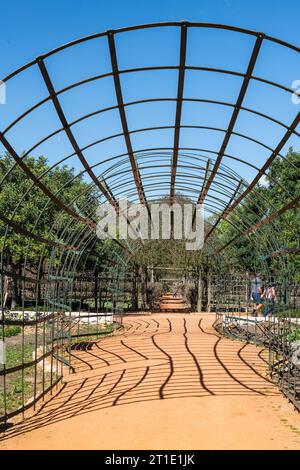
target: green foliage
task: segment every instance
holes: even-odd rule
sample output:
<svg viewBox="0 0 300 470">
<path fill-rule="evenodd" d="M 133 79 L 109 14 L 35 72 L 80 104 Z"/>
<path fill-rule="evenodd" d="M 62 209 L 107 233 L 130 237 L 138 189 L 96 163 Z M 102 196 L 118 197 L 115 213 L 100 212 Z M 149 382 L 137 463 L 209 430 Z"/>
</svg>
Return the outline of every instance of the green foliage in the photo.
<svg viewBox="0 0 300 470">
<path fill-rule="evenodd" d="M 6 326 L 4 329 L 4 337 L 12 337 L 17 335 L 21 333 L 21 331 L 22 331 L 20 326 Z"/>
<path fill-rule="evenodd" d="M 296 341 L 300 341 L 300 328 L 292 327 L 290 331 L 286 336 L 287 341 L 292 342 Z"/>
<path fill-rule="evenodd" d="M 289 318 L 300 318 L 300 310 L 298 309 L 289 309 L 291 310 L 287 310 L 276 312 L 275 311 L 275 315 L 276 317 Z"/>
<path fill-rule="evenodd" d="M 34 369 L 30 368 L 26 368 L 24 371 L 24 378 L 20 371 L 6 375 L 6 406 L 7 412 L 12 411 L 21 406 L 23 401 L 23 394 L 26 401 L 31 397 Z M 32 355 L 34 351 L 34 345 L 23 345 L 19 344 L 12 347 L 7 348 L 6 361 L 6 367 L 9 368 L 14 367 L 23 363 L 30 362 L 32 359 Z M 0 388 L 0 416 L 4 415 L 4 392 Z"/>
<path fill-rule="evenodd" d="M 203 250 L 191 252 L 185 250 L 184 240 L 166 240 L 148 241 L 142 248 L 138 245 L 132 260 L 139 266 L 158 266 L 162 265 L 172 267 L 197 267 L 204 271 L 212 266 L 216 267 L 220 271 L 224 267 L 228 272 L 228 267 L 235 271 L 246 272 L 259 272 L 265 268 L 274 273 L 282 273 L 282 277 L 286 280 L 289 278 L 300 282 L 300 257 L 299 252 L 300 240 L 299 236 L 300 216 L 299 208 L 288 211 L 268 224 L 261 227 L 255 232 L 246 236 L 242 235 L 245 230 L 259 222 L 286 205 L 289 201 L 300 195 L 300 153 L 289 150 L 286 158 L 278 157 L 271 164 L 268 175 L 263 184 L 256 185 L 255 189 L 226 219 L 221 221 L 208 240 L 208 245 Z M 208 232 L 209 228 L 218 218 L 220 214 L 214 214 L 206 223 L 205 231 Z M 226 246 L 221 256 L 213 258 L 206 253 L 214 253 L 218 248 Z M 175 202 L 182 204 L 192 201 L 178 194 L 175 198 Z M 283 256 L 285 257 L 287 270 L 283 272 Z M 168 198 L 161 198 L 158 202 L 168 202 Z"/>
<path fill-rule="evenodd" d="M 277 157 L 270 168 L 270 176 L 280 184 L 280 188 L 271 181 L 269 187 L 268 194 L 274 206 L 278 209 L 284 205 L 288 200 L 300 196 L 300 153 L 294 151 L 290 148 L 285 159 Z M 289 275 L 300 282 L 300 255 L 296 251 L 300 245 L 299 231 L 300 223 L 300 211 L 298 206 L 298 209 L 291 210 L 285 213 L 280 219 L 275 221 L 273 226 L 277 229 L 280 236 L 280 244 L 287 250 L 292 250 L 287 255 L 289 263 Z M 278 270 L 280 259 L 276 258 L 272 261 L 271 265 L 274 270 Z M 294 248 L 295 253 L 291 252 Z"/>
<path fill-rule="evenodd" d="M 143 268 L 160 266 L 181 268 L 207 266 L 211 265 L 211 259 L 201 250 L 186 250 L 186 244 L 187 240 L 183 239 L 169 239 L 147 240 L 142 246 L 139 240 L 132 244 L 134 253 L 132 257 L 132 263 Z M 174 197 L 174 204 L 182 206 L 186 204 L 193 204 L 191 199 L 177 192 Z M 169 196 L 163 196 L 154 202 L 158 204 L 169 204 Z M 184 226 L 182 226 L 183 232 L 184 234 Z"/>
<path fill-rule="evenodd" d="M 147 302 L 149 306 L 150 310 L 152 310 L 152 311 L 156 309 L 161 295 L 162 295 L 162 291 L 161 286 L 155 283 L 148 283 L 147 286 Z"/>
<path fill-rule="evenodd" d="M 20 284 L 15 275 L 21 275 L 25 262 L 28 269 L 32 268 L 35 272 L 39 267 L 43 270 L 45 261 L 51 257 L 52 265 L 56 266 L 61 262 L 59 250 L 54 254 L 51 246 L 22 233 L 22 228 L 51 241 L 72 245 L 72 240 L 76 239 L 80 230 L 84 228 L 83 223 L 61 209 L 39 189 L 14 161 L 8 153 L 0 157 L 0 179 L 1 183 L 0 198 L 0 213 L 18 225 L 21 230 L 8 229 L 4 223 L 0 222 L 0 251 L 3 251 L 3 262 L 6 269 L 14 274 L 12 281 L 12 306 L 22 303 L 19 293 Z M 80 215 L 89 218 L 89 213 L 93 213 L 97 207 L 97 195 L 94 188 L 83 180 L 82 175 L 76 176 L 73 169 L 66 166 L 52 168 L 43 156 L 36 158 L 26 156 L 26 164 L 32 173 L 41 180 L 44 186 L 67 206 Z"/>
<path fill-rule="evenodd" d="M 205 271 L 219 263 L 218 269 L 222 269 L 222 265 L 231 266 L 233 270 L 248 271 L 260 271 L 263 258 L 270 270 L 279 272 L 281 268 L 281 257 L 269 257 L 276 247 L 285 251 L 289 262 L 289 275 L 300 282 L 300 257 L 296 250 L 299 246 L 299 233 L 300 217 L 299 210 L 290 210 L 274 222 L 259 229 L 258 235 L 238 236 L 242 231 L 261 220 L 300 194 L 300 154 L 290 149 L 285 159 L 279 157 L 275 159 L 270 168 L 268 182 L 263 185 L 258 185 L 248 198 L 231 213 L 227 220 L 222 221 L 209 239 L 208 249 L 188 252 L 185 248 L 185 240 L 156 240 L 148 241 L 143 245 L 139 242 L 131 242 L 134 253 L 131 257 L 132 266 L 138 266 L 142 268 L 164 266 L 181 268 L 192 267 Z M 83 227 L 81 222 L 74 219 L 59 208 L 29 179 L 9 155 L 5 154 L 0 159 L 0 180 L 3 180 L 0 193 L 0 212 L 25 228 L 48 239 L 61 241 L 74 239 Z M 96 210 L 98 202 L 96 192 L 80 177 L 75 177 L 74 169 L 64 166 L 52 168 L 43 156 L 37 158 L 27 157 L 26 164 L 37 177 L 41 177 L 43 184 L 65 204 L 70 206 L 77 213 L 87 217 Z M 6 232 L 6 224 L 0 224 L 0 249 L 4 246 L 4 265 L 9 265 L 12 271 L 19 274 L 25 262 L 36 269 L 41 261 L 49 259 L 51 250 L 48 246 L 11 229 Z M 100 268 L 104 263 L 113 265 L 122 257 L 121 249 L 111 240 L 98 241 L 87 259 L 83 257 L 76 269 L 93 270 L 96 264 Z M 235 239 L 222 254 L 222 258 L 208 255 L 227 243 Z M 188 197 L 176 193 L 174 202 L 181 205 L 193 202 Z M 205 229 L 207 233 L 213 221 L 219 218 L 217 214 L 206 221 Z M 168 196 L 160 198 L 157 202 L 168 202 Z M 59 261 L 52 257 L 52 264 Z"/>
<path fill-rule="evenodd" d="M 237 236 L 240 231 L 253 225 L 284 206 L 291 200 L 300 195 L 300 153 L 289 150 L 285 159 L 277 157 L 271 165 L 268 173 L 269 177 L 265 185 L 257 185 L 256 190 L 229 216 L 227 221 L 222 221 L 219 227 L 220 229 L 218 237 L 214 242 L 221 245 L 226 245 L 231 239 L 235 240 L 226 250 L 226 261 L 233 266 L 243 271 L 260 271 L 263 258 L 271 271 L 279 273 L 282 269 L 282 254 L 287 258 L 289 269 L 288 274 L 290 278 L 300 281 L 300 257 L 297 251 L 300 245 L 299 233 L 300 219 L 300 213 L 299 208 L 288 211 L 271 223 L 260 228 L 258 232 L 247 237 L 243 236 Z M 277 250 L 279 256 L 269 256 Z M 286 276 L 287 272 L 282 274 Z"/>
<path fill-rule="evenodd" d="M 66 227 L 66 223 L 70 221 L 70 216 L 62 211 L 29 179 L 19 166 L 14 166 L 14 161 L 10 155 L 6 154 L 0 158 L 0 180 L 4 179 L 1 185 L 0 200 L 0 212 L 10 219 L 13 215 L 13 221 L 43 237 L 55 240 L 55 236 L 59 239 L 60 235 Z M 88 210 L 92 209 L 89 200 L 92 196 L 91 191 L 87 192 L 88 184 L 83 181 L 81 177 L 74 179 L 74 170 L 64 166 L 51 169 L 45 157 L 26 157 L 26 166 L 38 177 L 42 176 L 42 183 L 54 194 L 59 193 L 58 197 L 67 205 L 73 202 L 72 209 L 88 204 Z M 5 226 L 0 224 L 0 247 L 5 245 L 5 261 L 17 266 L 23 263 L 26 256 L 28 263 L 34 265 L 38 262 L 40 255 L 47 256 L 49 249 L 44 244 L 32 239 L 30 241 L 30 246 L 28 250 L 28 238 L 22 234 L 11 230 L 5 240 Z M 75 220 L 69 225 L 68 232 L 78 229 L 78 224 Z"/>
</svg>

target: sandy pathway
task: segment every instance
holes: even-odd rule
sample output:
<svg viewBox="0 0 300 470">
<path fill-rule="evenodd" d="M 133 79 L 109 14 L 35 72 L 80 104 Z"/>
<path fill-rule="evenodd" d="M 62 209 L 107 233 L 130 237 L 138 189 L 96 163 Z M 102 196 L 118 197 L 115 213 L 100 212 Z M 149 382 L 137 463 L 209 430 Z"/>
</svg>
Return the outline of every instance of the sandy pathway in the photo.
<svg viewBox="0 0 300 470">
<path fill-rule="evenodd" d="M 126 319 L 127 331 L 112 337 L 103 339 L 87 351 L 81 350 L 73 351 L 76 373 L 66 377 L 64 387 L 35 413 L 9 430 L 0 441 L 0 449 L 300 449 L 300 416 L 266 377 L 266 353 L 260 348 L 219 337 L 212 327 L 214 315 L 160 314 L 148 316 L 131 316 Z"/>
</svg>

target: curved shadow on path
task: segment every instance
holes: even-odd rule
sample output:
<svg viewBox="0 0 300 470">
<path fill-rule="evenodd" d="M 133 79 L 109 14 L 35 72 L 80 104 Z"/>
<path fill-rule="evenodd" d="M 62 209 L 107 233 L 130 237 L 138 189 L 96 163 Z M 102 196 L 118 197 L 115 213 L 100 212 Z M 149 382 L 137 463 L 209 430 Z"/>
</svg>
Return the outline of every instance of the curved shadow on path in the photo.
<svg viewBox="0 0 300 470">
<path fill-rule="evenodd" d="M 137 317 L 126 321 L 128 328 L 121 334 L 105 338 L 93 344 L 92 350 L 78 347 L 72 352 L 76 373 L 70 376 L 66 384 L 31 416 L 6 431 L 0 440 L 4 440 L 82 415 L 117 406 L 131 405 L 147 401 L 201 397 L 226 396 L 265 396 L 278 395 L 279 391 L 263 374 L 266 368 L 262 355 L 262 351 L 251 345 L 244 345 L 237 341 L 231 341 L 211 331 L 212 323 L 210 319 L 187 315 L 157 316 L 146 321 Z"/>
</svg>

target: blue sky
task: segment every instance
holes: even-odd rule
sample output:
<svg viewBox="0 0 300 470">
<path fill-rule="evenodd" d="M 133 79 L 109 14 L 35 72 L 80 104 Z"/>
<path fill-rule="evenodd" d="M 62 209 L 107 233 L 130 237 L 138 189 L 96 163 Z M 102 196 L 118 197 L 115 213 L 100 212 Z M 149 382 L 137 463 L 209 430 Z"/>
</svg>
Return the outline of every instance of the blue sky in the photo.
<svg viewBox="0 0 300 470">
<path fill-rule="evenodd" d="M 2 4 L 1 9 L 0 68 L 2 76 L 34 57 L 68 41 L 104 30 L 142 23 L 151 22 L 188 20 L 193 21 L 222 23 L 234 25 L 265 32 L 291 42 L 298 44 L 300 37 L 299 29 L 298 2 L 291 0 L 253 0 L 248 2 L 243 0 L 131 0 L 114 0 L 110 1 L 96 0 L 53 0 L 49 2 L 38 0 L 13 0 Z"/>
<path fill-rule="evenodd" d="M 9 2 L 3 2 L 1 9 L 1 35 L 0 39 L 1 55 L 1 76 L 32 58 L 61 44 L 77 38 L 103 30 L 142 23 L 181 20 L 222 23 L 234 25 L 265 32 L 271 35 L 278 36 L 287 41 L 299 43 L 299 29 L 298 2 L 289 0 L 253 0 L 248 2 L 243 0 L 138 0 L 113 0 L 109 1 L 97 0 L 54 0 L 50 2 L 38 0 L 13 0 Z"/>
<path fill-rule="evenodd" d="M 299 21 L 296 2 L 289 1 L 197 0 L 148 1 L 54 0 L 50 2 L 33 0 L 23 1 L 16 0 L 1 6 L 0 65 L 0 78 L 41 54 L 62 44 L 84 36 L 110 29 L 142 23 L 184 20 L 228 24 L 263 32 L 300 46 Z M 216 30 L 190 30 L 188 35 L 187 64 L 225 68 L 244 73 L 254 44 L 254 38 Z M 161 30 L 128 33 L 116 38 L 119 69 L 151 65 L 178 65 L 180 29 L 170 28 Z M 104 38 L 70 49 L 48 59 L 47 66 L 56 89 L 60 89 L 75 81 L 110 71 L 110 65 L 107 46 Z M 0 130 L 4 129 L 7 124 L 30 106 L 47 96 L 38 70 L 33 69 L 10 81 L 7 87 L 7 104 L 0 106 Z M 125 102 L 147 98 L 176 97 L 178 71 L 171 70 L 156 72 L 122 74 L 121 81 Z M 61 103 L 70 122 L 97 109 L 116 105 L 112 81 L 110 77 L 61 95 Z M 183 96 L 235 102 L 242 82 L 241 78 L 196 71 L 187 71 Z M 300 59 L 296 53 L 265 42 L 254 74 L 290 87 L 293 80 L 300 79 Z M 48 102 L 26 120 L 6 134 L 19 153 L 30 148 L 35 142 L 61 126 L 52 105 Z M 252 81 L 244 105 L 268 114 L 289 124 L 299 110 L 299 106 L 292 105 L 289 94 Z M 127 117 L 130 130 L 154 126 L 173 125 L 175 106 L 172 102 L 127 107 Z M 118 134 L 121 130 L 118 112 L 111 111 L 74 126 L 73 130 L 81 148 L 112 133 Z M 184 103 L 182 120 L 185 125 L 200 125 L 226 128 L 232 109 L 196 103 Z M 241 111 L 235 130 L 241 133 L 246 133 L 272 147 L 283 133 L 283 128 Z M 222 142 L 223 133 L 185 128 L 181 134 L 181 146 L 209 149 L 217 152 Z M 239 137 L 232 136 L 227 150 L 228 154 L 240 157 L 260 167 L 271 152 Z M 132 134 L 132 141 L 135 151 L 146 148 L 172 146 L 173 134 L 169 129 L 153 132 Z M 101 158 L 126 153 L 123 138 L 115 138 L 85 151 L 85 155 L 91 165 L 101 162 Z M 44 154 L 54 163 L 73 152 L 63 132 L 38 148 L 35 155 Z M 241 164 L 236 163 L 225 157 L 223 162 L 249 181 L 256 172 Z M 69 163 L 80 172 L 80 163 L 73 157 Z M 141 176 L 146 176 L 148 171 L 141 162 Z M 291 143 L 299 149 L 299 144 L 294 138 Z M 105 171 L 105 167 L 100 165 L 99 172 Z"/>
</svg>

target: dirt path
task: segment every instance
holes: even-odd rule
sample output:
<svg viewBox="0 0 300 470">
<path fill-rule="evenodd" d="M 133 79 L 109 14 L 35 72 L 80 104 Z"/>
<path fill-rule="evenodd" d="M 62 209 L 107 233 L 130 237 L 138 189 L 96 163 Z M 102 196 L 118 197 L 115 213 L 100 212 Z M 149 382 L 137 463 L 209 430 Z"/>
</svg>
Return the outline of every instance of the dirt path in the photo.
<svg viewBox="0 0 300 470">
<path fill-rule="evenodd" d="M 212 326 L 214 315 L 160 314 L 148 316 L 131 316 L 126 318 L 127 330 L 121 334 L 101 340 L 88 351 L 80 350 L 74 351 L 76 372 L 66 378 L 64 387 L 35 413 L 9 430 L 0 442 L 0 449 L 300 449 L 300 416 L 266 377 L 266 353 L 261 348 L 218 337 Z"/>
</svg>

